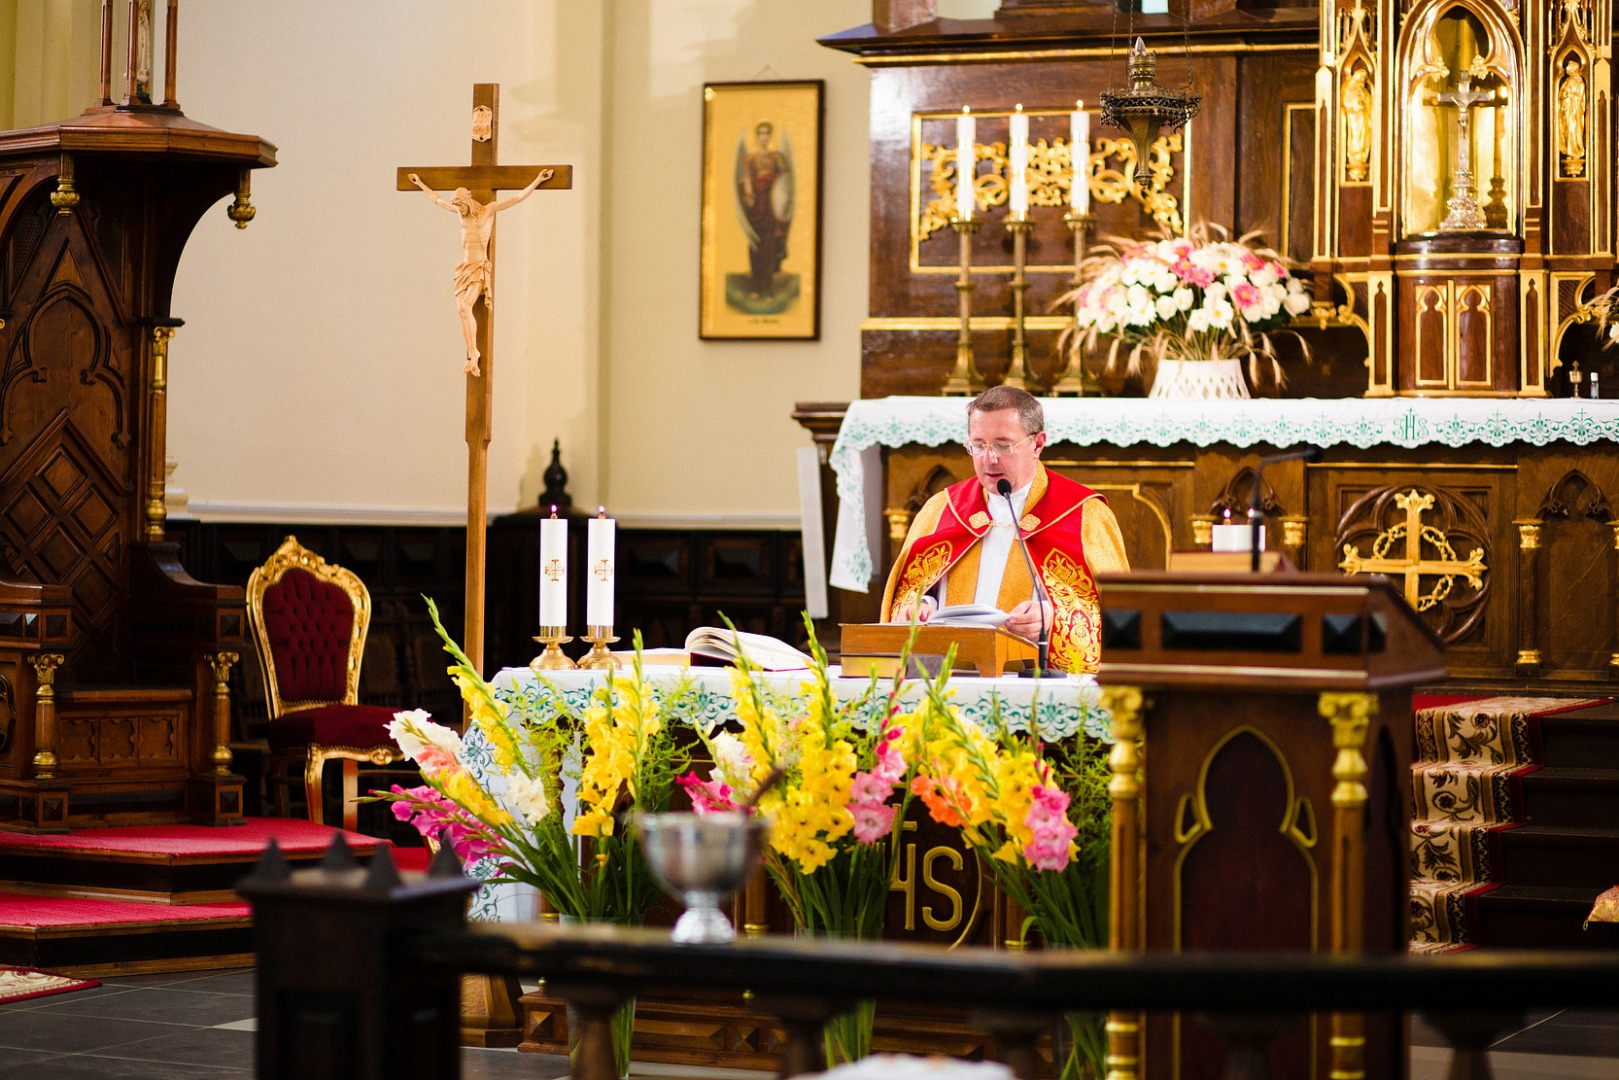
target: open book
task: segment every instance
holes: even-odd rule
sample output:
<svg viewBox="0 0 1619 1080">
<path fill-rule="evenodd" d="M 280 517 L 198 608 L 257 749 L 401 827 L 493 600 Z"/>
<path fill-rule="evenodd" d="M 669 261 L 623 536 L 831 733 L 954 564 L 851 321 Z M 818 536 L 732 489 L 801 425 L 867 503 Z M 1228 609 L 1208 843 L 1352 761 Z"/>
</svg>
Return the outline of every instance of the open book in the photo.
<svg viewBox="0 0 1619 1080">
<path fill-rule="evenodd" d="M 1008 613 L 995 607 L 973 604 L 941 606 L 928 620 L 926 625 L 937 627 L 975 627 L 994 628 L 1004 626 L 1010 617 Z"/>
<path fill-rule="evenodd" d="M 778 639 L 764 635 L 739 632 L 735 634 L 728 629 L 713 627 L 699 627 L 689 633 L 684 644 L 694 664 L 711 663 L 733 664 L 737 657 L 736 641 L 740 640 L 742 651 L 753 665 L 767 671 L 795 670 L 808 668 L 812 661 L 810 656 Z"/>
</svg>

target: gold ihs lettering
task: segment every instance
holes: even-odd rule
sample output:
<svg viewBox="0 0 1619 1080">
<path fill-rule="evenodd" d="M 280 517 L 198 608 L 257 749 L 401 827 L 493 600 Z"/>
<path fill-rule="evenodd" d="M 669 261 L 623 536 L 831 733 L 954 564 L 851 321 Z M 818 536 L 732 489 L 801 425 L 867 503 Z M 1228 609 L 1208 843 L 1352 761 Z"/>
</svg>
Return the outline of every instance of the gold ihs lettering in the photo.
<svg viewBox="0 0 1619 1080">
<path fill-rule="evenodd" d="M 948 898 L 951 906 L 951 914 L 948 920 L 940 920 L 934 917 L 932 905 L 922 907 L 923 921 L 928 927 L 937 931 L 953 931 L 962 920 L 963 906 L 961 894 L 952 887 L 938 880 L 934 875 L 934 864 L 940 857 L 949 859 L 955 871 L 963 870 L 963 859 L 959 852 L 949 847 L 939 846 L 929 850 L 923 858 L 923 883 L 935 893 Z"/>
<path fill-rule="evenodd" d="M 941 859 L 947 860 L 954 871 L 961 871 L 965 865 L 961 851 L 942 845 L 928 849 L 921 859 L 922 884 L 926 890 L 946 900 L 949 905 L 949 917 L 944 919 L 938 917 L 931 903 L 920 907 L 923 925 L 934 931 L 947 932 L 955 930 L 961 923 L 964 911 L 963 897 L 959 891 L 936 877 L 935 864 Z M 904 847 L 900 867 L 890 888 L 904 896 L 904 928 L 908 933 L 917 930 L 917 844 L 909 841 Z M 904 832 L 916 832 L 917 822 L 907 821 L 901 825 Z"/>
</svg>

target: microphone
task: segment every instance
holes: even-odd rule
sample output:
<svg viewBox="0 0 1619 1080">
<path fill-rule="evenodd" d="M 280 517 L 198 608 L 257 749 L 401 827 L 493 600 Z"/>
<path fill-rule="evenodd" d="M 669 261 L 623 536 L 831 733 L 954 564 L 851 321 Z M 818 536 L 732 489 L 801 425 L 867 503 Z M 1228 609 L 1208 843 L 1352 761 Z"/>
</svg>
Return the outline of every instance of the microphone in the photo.
<svg viewBox="0 0 1619 1080">
<path fill-rule="evenodd" d="M 1252 482 L 1250 506 L 1248 512 L 1250 527 L 1250 572 L 1258 572 L 1260 567 L 1260 538 L 1263 516 L 1261 479 L 1264 468 L 1268 465 L 1291 460 L 1302 460 L 1306 462 L 1319 462 L 1324 455 L 1320 446 L 1308 445 L 1299 449 L 1263 458 L 1256 465 Z"/>
<path fill-rule="evenodd" d="M 1030 576 L 1040 617 L 1040 629 L 1037 641 L 1037 661 L 1039 673 L 1044 675 L 1048 668 L 1048 632 L 1044 607 L 1047 598 L 1028 551 L 1018 520 L 1016 508 L 1011 500 L 1012 488 L 1010 481 L 1003 477 L 997 483 L 997 491 L 1007 502 L 1017 542 Z"/>
</svg>

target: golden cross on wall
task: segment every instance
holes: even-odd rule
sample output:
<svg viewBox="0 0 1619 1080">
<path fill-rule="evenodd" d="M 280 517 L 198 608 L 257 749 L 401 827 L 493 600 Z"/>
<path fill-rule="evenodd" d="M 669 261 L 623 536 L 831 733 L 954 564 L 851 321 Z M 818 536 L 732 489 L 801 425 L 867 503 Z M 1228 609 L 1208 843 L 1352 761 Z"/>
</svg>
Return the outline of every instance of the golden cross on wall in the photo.
<svg viewBox="0 0 1619 1080">
<path fill-rule="evenodd" d="M 612 573 L 612 565 L 610 561 L 604 558 L 598 561 L 593 571 L 594 575 L 601 581 L 605 582 L 611 579 Z"/>
<path fill-rule="evenodd" d="M 562 559 L 554 558 L 545 565 L 544 572 L 546 577 L 553 581 L 560 581 L 563 569 Z"/>
<path fill-rule="evenodd" d="M 1475 591 L 1482 589 L 1485 567 L 1482 549 L 1474 549 L 1466 561 L 1457 559 L 1444 531 L 1422 524 L 1422 514 L 1434 506 L 1434 496 L 1413 491 L 1395 496 L 1396 505 L 1406 513 L 1405 521 L 1391 526 L 1375 538 L 1370 557 L 1362 556 L 1354 544 L 1345 544 L 1339 567 L 1347 573 L 1381 573 L 1404 578 L 1404 596 L 1415 610 L 1427 610 L 1443 600 L 1456 576 L 1464 577 Z M 1444 580 L 1429 594 L 1420 594 L 1420 580 L 1422 576 L 1439 577 Z M 1403 536 L 1405 543 L 1405 559 L 1388 558 L 1389 547 Z M 1424 559 L 1421 552 L 1424 540 L 1442 554 L 1442 559 Z"/>
</svg>

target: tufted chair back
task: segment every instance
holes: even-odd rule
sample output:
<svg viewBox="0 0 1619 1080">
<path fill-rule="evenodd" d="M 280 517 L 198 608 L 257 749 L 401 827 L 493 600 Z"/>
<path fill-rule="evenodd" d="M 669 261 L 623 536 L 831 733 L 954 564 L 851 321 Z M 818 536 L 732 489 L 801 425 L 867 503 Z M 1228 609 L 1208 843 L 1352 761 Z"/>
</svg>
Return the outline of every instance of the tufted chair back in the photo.
<svg viewBox="0 0 1619 1080">
<path fill-rule="evenodd" d="M 354 573 L 328 563 L 289 536 L 269 561 L 254 571 L 247 586 L 247 604 L 257 643 L 272 718 L 300 709 L 333 704 L 355 704 L 358 699 L 358 676 L 370 614 L 370 595 Z"/>
</svg>

